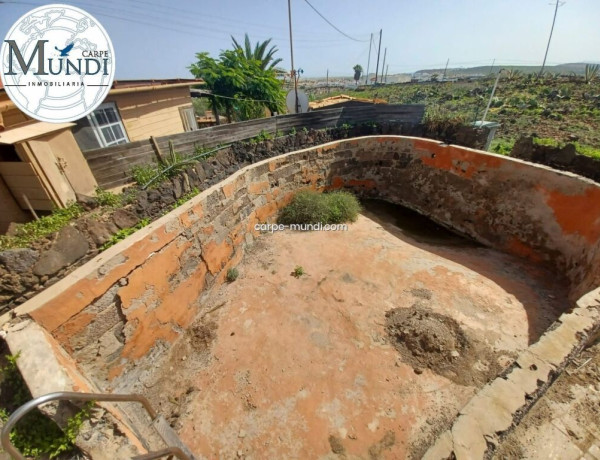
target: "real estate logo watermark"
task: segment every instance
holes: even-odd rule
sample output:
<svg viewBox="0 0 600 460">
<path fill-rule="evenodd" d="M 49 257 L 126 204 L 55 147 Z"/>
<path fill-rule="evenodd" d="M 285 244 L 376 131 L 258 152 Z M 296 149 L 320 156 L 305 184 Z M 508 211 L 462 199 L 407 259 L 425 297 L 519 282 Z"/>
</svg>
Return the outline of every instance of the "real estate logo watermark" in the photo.
<svg viewBox="0 0 600 460">
<path fill-rule="evenodd" d="M 0 76 L 9 97 L 24 113 L 38 120 L 56 123 L 74 121 L 90 113 L 103 102 L 111 87 L 115 71 L 115 56 L 111 40 L 104 28 L 93 16 L 81 9 L 69 5 L 53 4 L 33 9 L 16 21 L 7 34 L 0 50 Z"/>
<path fill-rule="evenodd" d="M 324 224 L 319 222 L 312 224 L 290 224 L 290 225 L 271 223 L 256 223 L 253 230 L 263 233 L 275 233 L 275 232 L 288 230 L 295 231 L 348 231 L 348 224 Z"/>
</svg>

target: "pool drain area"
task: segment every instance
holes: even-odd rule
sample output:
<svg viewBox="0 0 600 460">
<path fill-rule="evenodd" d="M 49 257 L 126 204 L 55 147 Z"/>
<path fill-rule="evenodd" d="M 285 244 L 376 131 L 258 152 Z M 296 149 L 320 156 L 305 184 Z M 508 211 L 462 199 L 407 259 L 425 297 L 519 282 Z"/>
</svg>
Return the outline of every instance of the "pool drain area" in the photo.
<svg viewBox="0 0 600 460">
<path fill-rule="evenodd" d="M 405 205 L 485 245 L 468 250 L 430 245 L 424 251 L 419 241 L 409 244 L 437 259 L 435 263 L 424 257 L 402 258 L 400 253 L 392 259 L 407 273 L 420 272 L 419 279 L 404 285 L 387 277 L 391 261 L 379 258 L 382 247 L 397 245 L 398 235 L 366 217 L 351 226 L 357 241 L 373 242 L 373 231 L 385 232 L 384 242 L 374 245 L 355 273 L 339 270 L 351 253 L 343 249 L 335 260 L 321 265 L 337 272 L 341 280 L 311 278 L 320 270 L 308 261 L 302 265 L 309 276 L 296 280 L 300 283 L 322 282 L 312 290 L 337 308 L 337 315 L 343 319 L 349 296 L 366 280 L 389 279 L 379 291 L 402 296 L 391 303 L 362 300 L 363 308 L 377 317 L 347 324 L 370 326 L 362 347 L 373 346 L 375 350 L 362 365 L 388 359 L 395 374 L 377 376 L 390 385 L 399 374 L 404 380 L 431 379 L 415 385 L 415 394 L 439 394 L 439 387 L 449 383 L 460 394 L 444 422 L 436 423 L 434 411 L 413 451 L 424 452 L 438 434 L 427 426 L 450 428 L 455 415 L 471 398 L 496 365 L 510 372 L 514 359 L 560 328 L 543 335 L 552 322 L 600 284 L 600 191 L 597 185 L 576 176 L 506 158 L 426 140 L 394 136 L 378 136 L 336 142 L 270 159 L 247 167 L 102 254 L 15 310 L 18 316 L 29 315 L 46 333 L 50 355 L 60 362 L 65 378 L 54 385 L 66 389 L 119 391 L 141 383 L 140 392 L 151 393 L 157 367 L 178 375 L 183 367 L 196 371 L 197 382 L 179 386 L 173 400 L 180 402 L 174 424 L 203 413 L 187 413 L 185 409 L 202 407 L 195 398 L 199 392 L 224 416 L 235 409 L 226 398 L 211 397 L 203 368 L 225 362 L 234 345 L 251 356 L 284 349 L 299 352 L 293 333 L 308 328 L 306 356 L 316 356 L 330 364 L 325 350 L 354 342 L 332 340 L 331 331 L 313 327 L 311 315 L 298 319 L 287 340 L 270 344 L 243 342 L 244 324 L 281 326 L 269 320 L 274 309 L 229 328 L 220 323 L 242 317 L 241 306 L 215 302 L 223 289 L 233 295 L 245 278 L 224 286 L 227 269 L 246 262 L 245 253 L 265 241 L 291 236 L 284 233 L 266 237 L 255 230 L 256 223 L 271 222 L 297 189 L 308 187 L 319 189 L 348 188 L 360 195 Z M 423 362 L 420 375 L 405 361 L 396 367 L 398 353 L 385 329 L 385 313 L 398 308 L 410 308 L 419 303 L 436 313 L 453 319 L 465 334 L 480 334 L 480 340 L 501 351 L 492 364 L 473 363 L 482 369 L 482 381 L 460 385 L 451 379 L 451 367 L 437 373 Z M 319 452 L 333 456 L 332 444 L 350 455 L 364 455 L 372 448 L 383 456 L 408 451 L 413 441 L 407 433 L 422 429 L 418 424 L 385 427 L 389 416 L 366 414 L 367 426 L 362 437 L 323 424 L 317 429 Z M 561 353 L 568 357 L 594 327 L 596 317 L 590 312 L 584 324 L 575 321 L 563 332 Z M 191 426 L 202 432 L 206 427 L 180 422 L 180 436 L 198 440 L 197 450 L 210 457 L 219 450 L 210 442 L 223 444 L 213 433 L 193 434 Z M 339 234 L 302 234 L 291 245 L 313 247 L 312 256 L 326 254 Z M 339 411 L 334 400 L 316 402 L 298 389 L 292 402 L 306 401 L 306 413 L 315 414 L 322 407 L 335 422 Z M 411 409 L 424 407 L 419 395 L 408 400 L 375 387 L 376 397 L 388 394 L 396 415 Z M 167 366 L 169 357 L 184 337 L 197 338 L 203 352 L 194 353 L 182 345 L 180 359 Z M 552 271 L 543 276 L 554 286 L 526 282 L 541 265 Z M 491 284 L 502 290 L 511 301 L 486 302 Z M 281 290 L 257 293 L 257 305 L 270 296 L 289 306 Z M 503 252 L 494 256 L 500 265 L 485 263 L 478 253 L 491 247 Z M 252 384 L 271 375 L 267 365 L 247 377 Z M 250 397 L 239 408 L 257 414 L 261 405 Z M 557 361 L 537 368 L 547 376 L 562 365 Z M 238 439 L 252 439 L 251 431 L 231 426 Z M 474 304 L 450 293 L 478 292 Z M 296 371 L 305 381 L 310 362 L 299 362 Z M 135 414 L 119 414 L 125 426 L 135 425 Z M 327 375 L 321 378 L 331 397 L 341 388 L 328 383 Z M 411 294 L 414 289 L 429 289 L 431 300 Z M 283 440 L 301 450 L 303 444 L 291 435 Z M 488 315 L 486 311 L 506 313 L 506 321 Z M 535 262 L 521 266 L 509 254 Z M 582 308 L 592 312 L 595 293 Z M 192 324 L 203 325 L 195 336 L 188 331 Z M 285 266 L 287 282 L 297 281 L 288 274 L 295 267 Z M 288 406 L 271 411 L 273 421 Z M 314 433 L 299 422 L 298 433 Z M 255 458 L 266 447 L 253 444 Z M 469 357 L 456 348 L 456 359 Z M 302 292 L 288 288 L 304 302 Z M 527 272 L 520 279 L 513 270 Z M 252 295 L 248 288 L 238 298 Z M 388 430 L 394 433 L 393 448 Z M 354 385 L 356 376 L 344 384 Z M 244 384 L 244 371 L 237 378 Z"/>
</svg>

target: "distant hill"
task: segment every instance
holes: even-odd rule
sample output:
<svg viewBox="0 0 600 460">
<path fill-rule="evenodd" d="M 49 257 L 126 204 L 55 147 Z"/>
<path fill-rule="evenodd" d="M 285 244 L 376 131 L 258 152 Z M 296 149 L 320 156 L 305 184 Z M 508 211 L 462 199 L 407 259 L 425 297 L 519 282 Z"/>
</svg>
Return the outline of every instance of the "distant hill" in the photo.
<svg viewBox="0 0 600 460">
<path fill-rule="evenodd" d="M 553 73 L 568 74 L 574 72 L 579 75 L 584 74 L 586 63 L 568 63 L 551 66 L 546 66 L 544 70 Z M 446 72 L 447 76 L 463 76 L 486 75 L 490 72 L 490 66 L 476 66 L 478 67 L 460 68 L 449 68 Z M 540 71 L 541 66 L 517 66 L 495 65 L 493 71 L 495 74 L 501 69 L 509 69 L 518 70 L 526 74 L 531 73 L 536 73 Z M 439 68 L 437 69 L 425 69 L 415 72 L 415 74 L 432 74 L 436 73 L 440 75 L 444 73 L 444 68 Z"/>
</svg>

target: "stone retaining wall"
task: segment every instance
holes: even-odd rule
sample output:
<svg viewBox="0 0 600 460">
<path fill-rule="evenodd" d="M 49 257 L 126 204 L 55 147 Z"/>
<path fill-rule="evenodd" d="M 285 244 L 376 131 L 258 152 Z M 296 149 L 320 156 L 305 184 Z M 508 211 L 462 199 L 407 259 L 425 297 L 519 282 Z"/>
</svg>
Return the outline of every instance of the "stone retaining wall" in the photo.
<svg viewBox="0 0 600 460">
<path fill-rule="evenodd" d="M 523 137 L 516 142 L 511 152 L 511 157 L 546 165 L 561 170 L 568 171 L 591 179 L 600 183 L 600 160 L 584 155 L 577 153 L 575 145 L 571 144 L 567 144 L 562 147 L 555 147 L 536 144 L 531 137 Z"/>
<path fill-rule="evenodd" d="M 373 136 L 333 142 L 268 159 L 245 167 L 199 194 L 188 202 L 99 255 L 15 310 L 16 315 L 28 315 L 50 334 L 58 347 L 69 356 L 95 388 L 106 390 L 133 379 L 137 381 L 162 352 L 188 327 L 196 316 L 207 309 L 211 289 L 224 282 L 228 269 L 236 265 L 257 236 L 255 224 L 275 221 L 278 212 L 301 188 L 326 189 L 347 188 L 360 195 L 381 198 L 410 207 L 457 231 L 485 244 L 554 267 L 557 277 L 564 276 L 571 282 L 571 297 L 575 300 L 600 285 L 600 186 L 580 177 L 500 156 L 423 139 L 397 136 Z M 564 327 L 577 336 L 578 323 L 572 322 Z"/>
<path fill-rule="evenodd" d="M 100 388 L 122 375 L 155 348 L 175 340 L 204 306 L 202 294 L 224 281 L 227 269 L 236 265 L 257 234 L 254 224 L 274 220 L 279 209 L 289 202 L 294 192 L 304 187 L 321 189 L 345 187 L 362 195 L 378 197 L 410 207 L 487 245 L 554 266 L 558 276 L 566 276 L 571 282 L 573 300 L 600 284 L 600 187 L 581 178 L 503 157 L 422 139 L 390 136 L 381 136 L 339 141 L 269 159 L 244 168 L 100 255 L 23 305 L 17 312 L 27 312 L 56 339 L 63 348 L 91 373 Z"/>
<path fill-rule="evenodd" d="M 153 220 L 171 210 L 182 197 L 194 190 L 203 190 L 217 183 L 241 168 L 253 163 L 288 152 L 341 139 L 372 134 L 417 134 L 424 130 L 425 136 L 451 143 L 477 148 L 482 147 L 487 139 L 487 130 L 458 125 L 448 131 L 428 131 L 426 127 L 409 125 L 391 121 L 383 123 L 351 125 L 321 130 L 300 131 L 295 134 L 255 143 L 237 142 L 216 152 L 213 156 L 197 163 L 154 188 L 143 190 L 137 186 L 126 189 L 129 203 L 122 208 L 97 210 L 95 200 L 81 197 L 88 212 L 57 233 L 35 241 L 31 247 L 0 251 L 0 315 L 25 302 L 39 292 L 53 284 L 100 252 L 104 244 L 121 230 L 133 227 L 143 220 Z"/>
</svg>

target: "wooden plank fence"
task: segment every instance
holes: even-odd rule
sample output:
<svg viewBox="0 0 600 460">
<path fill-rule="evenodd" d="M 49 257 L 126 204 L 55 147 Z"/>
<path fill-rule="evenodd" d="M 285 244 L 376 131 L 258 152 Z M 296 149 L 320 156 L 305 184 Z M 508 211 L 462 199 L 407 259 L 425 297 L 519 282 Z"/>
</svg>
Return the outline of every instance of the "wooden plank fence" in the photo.
<svg viewBox="0 0 600 460">
<path fill-rule="evenodd" d="M 210 127 L 180 134 L 156 138 L 154 144 L 150 139 L 82 152 L 83 153 L 100 187 L 107 189 L 131 183 L 131 171 L 134 166 L 155 162 L 159 157 L 159 150 L 163 155 L 169 151 L 169 141 L 172 142 L 176 151 L 183 154 L 192 154 L 197 146 L 207 148 L 255 137 L 263 131 L 270 134 L 274 134 L 279 131 L 287 134 L 291 129 L 318 129 L 338 127 L 344 124 L 358 124 L 366 122 L 393 122 L 414 125 L 421 123 L 425 109 L 425 105 L 400 105 L 374 104 L 358 107 L 346 107 L 313 111 L 302 114 L 293 114 Z"/>
</svg>

